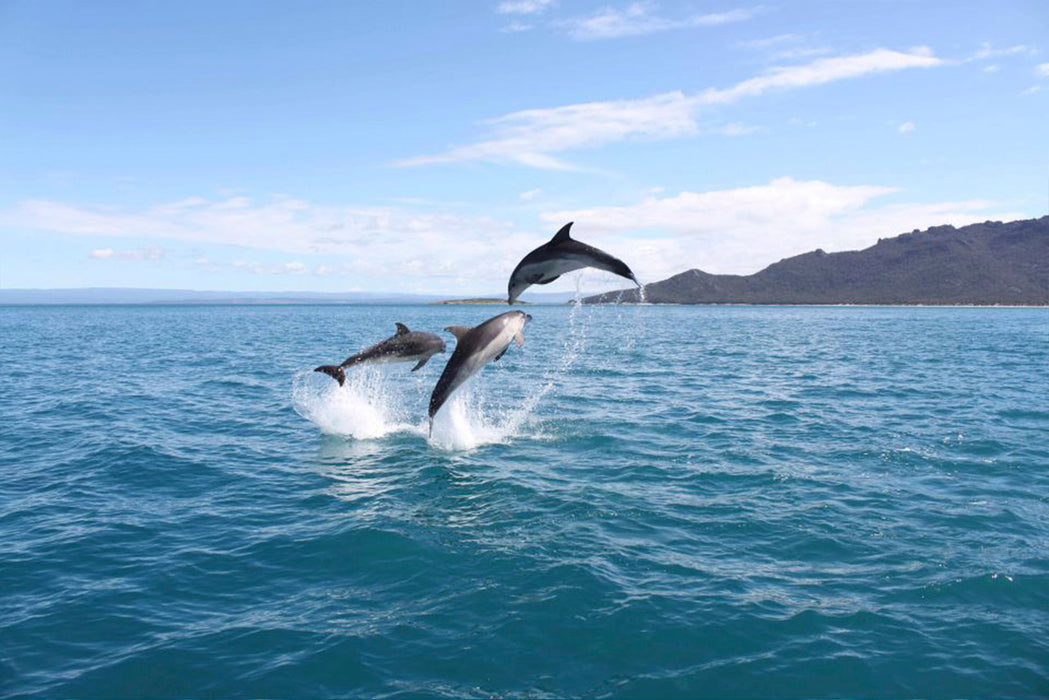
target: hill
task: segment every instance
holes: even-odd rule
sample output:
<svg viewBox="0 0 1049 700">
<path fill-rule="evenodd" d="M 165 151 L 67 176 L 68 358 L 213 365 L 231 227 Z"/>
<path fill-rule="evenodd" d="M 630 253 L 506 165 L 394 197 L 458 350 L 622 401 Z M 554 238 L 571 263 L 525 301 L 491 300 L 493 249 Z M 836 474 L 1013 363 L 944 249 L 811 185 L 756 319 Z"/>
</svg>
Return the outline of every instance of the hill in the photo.
<svg viewBox="0 0 1049 700">
<path fill-rule="evenodd" d="M 1049 215 L 1043 218 L 1002 223 L 988 222 L 961 227 L 940 226 L 879 240 L 875 246 L 859 251 L 829 253 L 819 250 L 785 259 L 751 275 L 716 275 L 693 269 L 645 286 L 646 301 L 656 303 L 705 304 L 711 303 L 778 304 L 888 304 L 1049 305 Z M 632 289 L 586 297 L 584 303 L 638 302 L 638 290 Z"/>
</svg>

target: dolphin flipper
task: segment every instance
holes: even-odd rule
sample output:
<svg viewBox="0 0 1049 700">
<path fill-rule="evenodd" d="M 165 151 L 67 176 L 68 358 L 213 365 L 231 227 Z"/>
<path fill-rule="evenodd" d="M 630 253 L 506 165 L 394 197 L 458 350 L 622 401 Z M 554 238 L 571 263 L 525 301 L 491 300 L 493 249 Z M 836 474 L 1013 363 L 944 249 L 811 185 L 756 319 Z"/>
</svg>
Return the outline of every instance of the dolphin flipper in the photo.
<svg viewBox="0 0 1049 700">
<path fill-rule="evenodd" d="M 501 359 L 506 353 L 509 348 L 508 344 L 507 347 L 502 350 L 498 355 L 493 358 L 493 361 L 497 361 Z"/>
<path fill-rule="evenodd" d="M 426 356 L 417 363 L 411 370 L 413 373 L 421 368 L 427 363 L 431 356 Z"/>
</svg>

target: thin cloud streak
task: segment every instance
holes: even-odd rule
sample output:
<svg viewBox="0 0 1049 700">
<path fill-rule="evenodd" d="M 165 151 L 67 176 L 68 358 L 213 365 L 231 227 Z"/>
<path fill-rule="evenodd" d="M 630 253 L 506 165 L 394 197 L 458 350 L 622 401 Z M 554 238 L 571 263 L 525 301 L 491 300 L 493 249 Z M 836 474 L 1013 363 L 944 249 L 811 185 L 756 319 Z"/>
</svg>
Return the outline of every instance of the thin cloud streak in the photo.
<svg viewBox="0 0 1049 700">
<path fill-rule="evenodd" d="M 635 2 L 621 9 L 606 7 L 591 15 L 563 20 L 557 24 L 573 38 L 579 40 L 599 40 L 651 34 L 666 31 L 693 27 L 721 25 L 750 19 L 758 13 L 759 8 L 743 8 L 717 13 L 697 14 L 677 19 L 672 19 L 655 14 L 656 7 L 650 3 Z"/>
<path fill-rule="evenodd" d="M 591 148 L 629 139 L 669 139 L 697 135 L 701 130 L 696 120 L 697 112 L 705 108 L 721 106 L 772 92 L 793 90 L 876 74 L 915 68 L 928 68 L 942 65 L 944 61 L 934 56 L 929 49 L 922 47 L 906 52 L 880 49 L 863 54 L 821 59 L 806 64 L 773 68 L 765 73 L 723 89 L 712 88 L 691 96 L 678 91 L 632 100 L 603 101 L 515 112 L 486 122 L 494 136 L 469 145 L 454 148 L 442 154 L 414 157 L 395 162 L 395 166 L 406 167 L 470 161 L 509 163 L 550 170 L 571 170 L 579 168 L 553 155 L 573 149 Z"/>
<path fill-rule="evenodd" d="M 0 222 L 20 228 L 84 236 L 95 246 L 95 259 L 153 260 L 155 264 L 176 265 L 188 262 L 202 270 L 234 270 L 246 275 L 338 278 L 341 285 L 361 289 L 459 294 L 491 293 L 504 287 L 508 275 L 520 258 L 568 221 L 575 220 L 578 237 L 624 258 L 645 281 L 659 280 L 692 267 L 720 273 L 751 273 L 781 258 L 818 248 L 838 250 L 866 247 L 878 238 L 945 222 L 957 225 L 994 218 L 1023 218 L 1023 213 L 1000 211 L 994 201 L 971 201 L 877 205 L 882 198 L 901 195 L 895 188 L 877 185 L 841 186 L 825 182 L 781 178 L 760 186 L 662 195 L 657 191 L 634 204 L 545 211 L 533 231 L 519 231 L 507 222 L 480 215 L 464 216 L 354 207 L 327 207 L 288 197 L 259 202 L 246 198 L 185 200 L 139 210 L 81 206 L 37 201 L 0 213 Z M 159 247 L 120 252 L 104 241 L 118 237 L 144 237 L 191 243 L 191 249 L 165 256 Z M 616 280 L 595 273 L 587 275 L 587 287 L 618 285 Z M 202 243 L 236 249 L 199 250 Z M 553 291 L 570 288 L 572 279 L 554 286 Z"/>
</svg>

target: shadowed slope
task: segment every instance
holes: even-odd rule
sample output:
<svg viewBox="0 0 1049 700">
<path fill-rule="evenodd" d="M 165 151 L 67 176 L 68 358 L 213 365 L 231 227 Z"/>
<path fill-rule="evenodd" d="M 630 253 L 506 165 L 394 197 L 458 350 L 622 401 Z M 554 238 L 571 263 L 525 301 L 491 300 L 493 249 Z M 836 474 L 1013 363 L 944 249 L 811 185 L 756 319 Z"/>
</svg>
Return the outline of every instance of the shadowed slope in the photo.
<svg viewBox="0 0 1049 700">
<path fill-rule="evenodd" d="M 884 239 L 864 250 L 828 254 L 819 250 L 782 260 L 750 276 L 710 274 L 694 269 L 646 286 L 646 300 L 653 303 L 858 304 L 1004 304 L 1049 305 L 1049 215 L 1043 218 L 1005 223 L 989 222 L 962 227 L 941 226 Z M 638 289 L 629 289 L 588 297 L 583 303 L 638 302 Z"/>
</svg>

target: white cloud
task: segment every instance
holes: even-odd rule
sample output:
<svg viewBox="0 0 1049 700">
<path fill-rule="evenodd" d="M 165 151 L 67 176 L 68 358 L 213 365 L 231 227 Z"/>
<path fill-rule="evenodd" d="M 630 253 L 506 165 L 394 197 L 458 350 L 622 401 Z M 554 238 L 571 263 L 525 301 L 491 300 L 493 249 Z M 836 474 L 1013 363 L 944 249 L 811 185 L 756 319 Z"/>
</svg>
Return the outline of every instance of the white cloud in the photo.
<svg viewBox="0 0 1049 700">
<path fill-rule="evenodd" d="M 606 7 L 591 15 L 564 20 L 559 23 L 571 37 L 581 40 L 607 39 L 649 34 L 669 30 L 702 26 L 713 26 L 745 20 L 755 16 L 757 9 L 743 8 L 718 13 L 696 14 L 676 19 L 667 18 L 657 14 L 658 8 L 654 3 L 634 2 L 622 8 Z"/>
<path fill-rule="evenodd" d="M 1020 96 L 1028 96 L 1036 94 L 1042 91 L 1042 86 L 1036 85 L 1025 89 L 1020 92 Z"/>
<path fill-rule="evenodd" d="M 943 61 L 935 56 L 926 47 L 919 47 L 906 53 L 885 49 L 878 49 L 865 54 L 821 59 L 804 65 L 773 68 L 762 75 L 744 81 L 726 89 L 707 89 L 697 97 L 698 104 L 711 105 L 731 103 L 743 98 L 758 96 L 765 93 L 814 86 L 874 74 L 913 68 L 926 68 L 942 65 Z"/>
<path fill-rule="evenodd" d="M 552 155 L 573 149 L 592 147 L 629 139 L 669 139 L 702 133 L 695 114 L 703 108 L 725 105 L 770 92 L 797 89 L 875 74 L 907 69 L 940 66 L 943 62 L 924 47 L 906 52 L 879 49 L 865 54 L 822 59 L 806 64 L 775 68 L 728 88 L 707 90 L 692 96 L 676 91 L 639 99 L 583 103 L 553 108 L 518 111 L 486 122 L 493 136 L 469 145 L 454 148 L 442 154 L 410 158 L 394 163 L 400 167 L 467 161 L 507 162 L 539 168 L 570 170 L 574 166 Z"/>
<path fill-rule="evenodd" d="M 120 250 L 118 246 L 96 248 L 91 254 L 96 259 L 170 260 L 219 273 L 236 270 L 249 275 L 330 277 L 346 288 L 460 294 L 491 293 L 504 289 L 509 272 L 521 258 L 568 220 L 577 221 L 573 232 L 582 239 L 625 259 L 645 281 L 655 281 L 692 267 L 723 273 L 751 273 L 781 258 L 821 247 L 830 251 L 866 247 L 882 237 L 942 223 L 962 224 L 989 219 L 1016 219 L 1024 214 L 999 210 L 993 202 L 969 201 L 878 205 L 878 200 L 898 192 L 895 188 L 876 185 L 845 185 L 782 178 L 763 185 L 723 190 L 667 194 L 653 187 L 635 203 L 622 206 L 598 206 L 542 213 L 543 224 L 530 231 L 518 231 L 508 223 L 482 216 L 466 216 L 388 208 L 330 207 L 285 197 L 259 202 L 247 198 L 218 200 L 194 199 L 135 210 L 112 207 L 84 207 L 37 201 L 0 213 L 0 222 L 26 230 L 44 230 L 88 237 L 145 237 L 192 242 L 185 255 L 169 257 L 157 246 Z M 588 273 L 587 291 L 598 291 L 620 284 L 608 275 Z M 201 251 L 196 247 L 203 243 L 241 249 Z M 574 279 L 555 285 L 553 291 L 570 289 Z"/>
<path fill-rule="evenodd" d="M 1043 77 L 1049 77 L 1049 63 L 1041 63 L 1043 64 L 1038 64 L 1035 68 L 1036 75 Z"/>
<path fill-rule="evenodd" d="M 352 287 L 392 290 L 489 293 L 505 287 L 506 277 L 519 258 L 552 234 L 546 231 L 518 232 L 509 222 L 486 216 L 469 216 L 433 210 L 420 212 L 418 208 L 326 206 L 284 196 L 258 201 L 243 197 L 214 200 L 199 198 L 141 208 L 75 205 L 45 200 L 30 200 L 0 212 L 0 224 L 28 231 L 44 231 L 82 236 L 88 239 L 157 239 L 187 243 L 192 246 L 180 260 L 199 269 L 232 270 L 261 275 L 328 275 L 341 277 Z M 118 246 L 97 247 L 93 257 L 100 259 L 158 259 L 164 255 L 160 248 L 121 252 Z M 202 244 L 238 247 L 249 252 L 197 249 Z M 295 255 L 284 262 L 275 252 Z"/>
<path fill-rule="evenodd" d="M 899 125 L 898 130 L 897 128 L 898 133 L 906 135 L 914 132 L 916 127 L 914 123 L 909 121 L 903 123 Z"/>
<path fill-rule="evenodd" d="M 692 115 L 695 103 L 679 91 L 637 100 L 586 103 L 548 109 L 535 109 L 512 113 L 488 122 L 496 134 L 494 138 L 466 146 L 455 148 L 442 155 L 418 157 L 402 161 L 397 165 L 407 166 L 464 161 L 507 161 L 529 166 L 548 169 L 574 169 L 571 165 L 555 158 L 549 154 L 582 147 L 591 147 L 625 139 L 642 137 L 665 138 L 696 133 L 697 127 Z"/>
<path fill-rule="evenodd" d="M 530 201 L 534 199 L 542 193 L 541 189 L 539 188 L 523 192 L 519 195 L 519 198 L 524 201 Z"/>
<path fill-rule="evenodd" d="M 1019 45 L 1003 48 L 995 48 L 990 44 L 985 42 L 967 61 L 985 60 L 995 58 L 1019 55 L 1032 55 L 1037 52 L 1032 48 L 1025 45 Z"/>
<path fill-rule="evenodd" d="M 767 130 L 762 127 L 754 126 L 735 122 L 731 122 L 717 127 L 703 129 L 703 133 L 710 133 L 728 136 L 744 136 L 758 133 L 762 133 Z"/>
<path fill-rule="evenodd" d="M 791 33 L 785 33 L 768 37 L 740 42 L 739 46 L 746 48 L 758 50 L 764 50 L 802 41 L 804 37 L 802 35 Z"/>
<path fill-rule="evenodd" d="M 778 61 L 811 58 L 818 56 L 824 56 L 832 52 L 831 49 L 824 47 L 797 47 L 799 48 L 787 49 L 774 53 L 771 58 Z"/>
<path fill-rule="evenodd" d="M 514 21 L 502 27 L 500 30 L 505 33 L 518 33 L 528 31 L 533 29 L 533 25 L 524 22 Z"/>
<path fill-rule="evenodd" d="M 1001 67 L 996 64 L 992 64 L 984 67 L 982 70 L 986 73 L 995 73 L 999 71 Z"/>
<path fill-rule="evenodd" d="M 898 191 L 894 188 L 878 186 L 838 186 L 819 181 L 800 181 L 783 177 L 761 186 L 706 192 L 687 192 L 665 197 L 648 197 L 634 205 L 550 212 L 542 216 L 551 228 L 572 220 L 578 222 L 572 232 L 613 254 L 629 252 L 631 265 L 644 281 L 655 281 L 692 267 L 715 273 L 750 274 L 780 259 L 819 248 L 831 251 L 858 249 L 874 244 L 878 238 L 945 223 L 962 225 L 992 218 L 1011 219 L 1023 216 L 1015 212 L 992 211 L 994 202 L 966 201 L 925 204 L 896 204 L 872 207 L 871 202 Z"/>
<path fill-rule="evenodd" d="M 497 5 L 496 12 L 502 14 L 531 15 L 540 14 L 544 12 L 553 5 L 555 0 L 505 0 Z"/>
<path fill-rule="evenodd" d="M 112 248 L 105 248 L 93 249 L 89 254 L 89 258 L 105 260 L 111 259 L 126 260 L 159 260 L 165 257 L 164 249 L 154 246 L 149 246 L 137 250 L 117 251 Z"/>
</svg>

